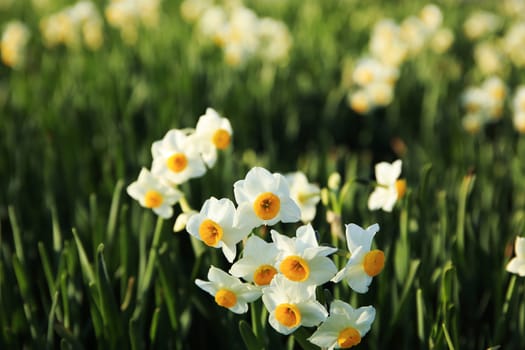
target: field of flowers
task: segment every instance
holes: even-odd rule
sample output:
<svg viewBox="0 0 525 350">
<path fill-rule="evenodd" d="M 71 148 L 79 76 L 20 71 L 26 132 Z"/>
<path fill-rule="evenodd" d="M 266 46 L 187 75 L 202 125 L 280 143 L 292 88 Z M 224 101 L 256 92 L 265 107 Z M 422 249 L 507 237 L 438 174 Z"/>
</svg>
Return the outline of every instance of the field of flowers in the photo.
<svg viewBox="0 0 525 350">
<path fill-rule="evenodd" d="M 0 349 L 323 349 L 346 348 L 381 349 L 525 349 L 525 189 L 525 0 L 475 1 L 235 0 L 0 0 Z"/>
</svg>

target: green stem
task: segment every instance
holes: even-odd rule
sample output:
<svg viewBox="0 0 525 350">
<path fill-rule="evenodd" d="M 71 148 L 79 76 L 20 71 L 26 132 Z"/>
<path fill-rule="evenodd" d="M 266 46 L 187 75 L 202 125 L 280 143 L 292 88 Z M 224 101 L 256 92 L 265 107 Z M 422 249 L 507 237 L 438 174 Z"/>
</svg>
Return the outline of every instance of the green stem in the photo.
<svg viewBox="0 0 525 350">
<path fill-rule="evenodd" d="M 162 226 L 164 221 L 162 217 L 159 216 L 156 224 L 152 244 L 150 249 L 145 271 L 144 275 L 139 286 L 139 293 L 138 297 L 140 301 L 148 289 L 151 283 L 153 277 L 154 267 L 157 260 L 158 253 L 157 251 L 158 249 L 162 231 Z"/>
</svg>

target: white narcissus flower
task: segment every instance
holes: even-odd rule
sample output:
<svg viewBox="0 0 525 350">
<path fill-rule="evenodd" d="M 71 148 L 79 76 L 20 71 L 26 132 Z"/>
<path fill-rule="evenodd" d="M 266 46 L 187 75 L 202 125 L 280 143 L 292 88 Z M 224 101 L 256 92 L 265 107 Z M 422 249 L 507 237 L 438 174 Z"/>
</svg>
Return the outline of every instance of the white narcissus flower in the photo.
<svg viewBox="0 0 525 350">
<path fill-rule="evenodd" d="M 333 350 L 331 349 L 349 348 L 359 344 L 361 340 L 371 328 L 371 325 L 375 318 L 375 308 L 371 306 L 367 306 L 354 309 L 351 305 L 339 300 L 334 300 L 330 306 L 330 315 L 307 340 L 324 349 Z"/>
<path fill-rule="evenodd" d="M 263 294 L 262 299 L 265 306 L 269 313 L 269 323 L 275 330 L 282 334 L 287 335 L 293 332 L 301 326 L 310 327 L 315 326 L 325 320 L 328 314 L 326 310 L 315 298 L 315 291 L 316 287 L 313 285 L 307 286 L 287 280 L 283 275 L 276 275 L 272 280 L 270 286 L 263 288 Z"/>
<path fill-rule="evenodd" d="M 167 181 L 174 184 L 180 184 L 186 182 L 188 179 L 202 176 L 206 172 L 206 168 L 196 146 L 192 141 L 192 138 L 188 136 L 181 130 L 173 129 L 166 133 L 163 139 L 153 143 L 151 148 L 153 157 L 152 172 L 153 174 L 163 178 Z"/>
<path fill-rule="evenodd" d="M 281 234 L 274 230 L 271 231 L 272 240 L 274 241 L 279 252 L 277 259 L 276 267 L 288 280 L 308 285 L 320 285 L 330 280 L 337 273 L 337 268 L 332 260 L 326 256 L 336 252 L 338 248 L 319 246 L 312 226 L 309 224 L 297 228 L 296 237 L 291 238 Z"/>
<path fill-rule="evenodd" d="M 213 167 L 217 159 L 217 150 L 224 150 L 228 148 L 231 142 L 231 138 L 233 131 L 229 120 L 220 116 L 213 108 L 207 108 L 205 114 L 199 117 L 196 127 L 195 132 L 192 136 L 196 138 L 197 146 L 202 157 L 208 167 Z"/>
<path fill-rule="evenodd" d="M 318 185 L 309 182 L 305 174 L 299 171 L 290 174 L 286 174 L 285 177 L 290 186 L 290 195 L 299 207 L 301 211 L 301 222 L 306 223 L 310 222 L 314 219 L 316 212 L 316 206 L 320 200 L 320 189 Z"/>
<path fill-rule="evenodd" d="M 130 184 L 127 188 L 127 193 L 133 198 L 139 202 L 141 206 L 152 209 L 158 216 L 165 218 L 169 218 L 173 215 L 173 210 L 172 206 L 184 195 L 181 192 L 169 186 L 153 175 L 146 169 L 143 167 L 136 182 Z"/>
<path fill-rule="evenodd" d="M 525 237 L 516 237 L 515 244 L 515 252 L 516 256 L 509 261 L 506 267 L 506 270 L 511 273 L 517 274 L 520 276 L 525 276 Z"/>
<path fill-rule="evenodd" d="M 257 300 L 261 295 L 261 289 L 248 283 L 244 283 L 237 278 L 230 275 L 218 268 L 211 266 L 208 273 L 208 277 L 209 281 L 205 281 L 198 279 L 195 280 L 196 285 L 214 297 L 217 304 L 228 309 L 233 312 L 239 314 L 246 313 L 248 309 L 248 303 Z"/>
<path fill-rule="evenodd" d="M 288 183 L 283 175 L 276 173 L 272 174 L 267 170 L 261 167 L 253 167 L 247 174 L 245 178 L 234 183 L 234 192 L 235 198 L 238 204 L 237 214 L 235 225 L 252 228 L 262 225 L 273 225 L 280 221 L 285 223 L 296 222 L 300 220 L 301 214 L 300 209 L 290 196 L 290 191 Z"/>
<path fill-rule="evenodd" d="M 379 231 L 379 225 L 375 224 L 370 226 L 365 230 L 359 226 L 354 224 L 348 224 L 346 227 L 346 236 L 348 248 L 351 255 L 345 267 L 336 274 L 332 281 L 336 283 L 344 279 L 353 290 L 359 293 L 366 293 L 372 281 L 373 277 L 379 274 L 384 269 L 385 256 L 382 250 L 375 249 L 370 251 L 374 235 Z"/>
<path fill-rule="evenodd" d="M 259 286 L 269 285 L 274 276 L 277 274 L 277 269 L 274 267 L 278 252 L 274 242 L 267 242 L 258 236 L 252 235 L 247 240 L 243 252 L 243 257 L 232 265 L 229 272 L 234 276 L 242 278 Z"/>
<path fill-rule="evenodd" d="M 401 173 L 402 161 L 400 160 L 395 160 L 392 164 L 385 162 L 378 163 L 375 167 L 375 173 L 377 185 L 373 192 L 371 194 L 368 200 L 368 208 L 371 210 L 381 209 L 388 212 L 391 212 L 397 200 L 403 196 L 406 190 L 406 181 L 404 180 L 398 179 Z"/>
<path fill-rule="evenodd" d="M 0 57 L 5 64 L 13 68 L 19 67 L 23 62 L 25 58 L 26 47 L 30 37 L 30 32 L 27 25 L 19 21 L 15 20 L 7 23 L 3 32 L 0 38 Z"/>
<path fill-rule="evenodd" d="M 225 256 L 230 263 L 235 259 L 236 253 L 236 244 L 246 237 L 251 231 L 234 226 L 235 207 L 232 201 L 226 198 L 218 199 L 211 197 L 203 205 L 200 212 L 191 216 L 188 220 L 186 228 L 189 233 L 209 246 L 216 248 L 221 248 Z"/>
</svg>

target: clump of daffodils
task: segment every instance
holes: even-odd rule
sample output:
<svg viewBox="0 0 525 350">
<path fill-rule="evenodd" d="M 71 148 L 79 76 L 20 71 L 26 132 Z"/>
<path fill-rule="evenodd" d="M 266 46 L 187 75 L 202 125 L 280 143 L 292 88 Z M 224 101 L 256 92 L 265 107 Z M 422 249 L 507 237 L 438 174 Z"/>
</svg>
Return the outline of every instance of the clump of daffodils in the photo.
<svg viewBox="0 0 525 350">
<path fill-rule="evenodd" d="M 26 47 L 30 37 L 30 32 L 27 26 L 23 22 L 16 20 L 7 23 L 4 28 L 1 38 L 0 45 L 0 51 L 2 60 L 4 64 L 12 68 L 18 68 L 22 66 L 25 60 L 26 54 Z"/>
<path fill-rule="evenodd" d="M 127 187 L 127 193 L 133 198 L 138 201 L 141 206 L 151 209 L 159 216 L 163 218 L 170 218 L 173 214 L 173 206 L 183 199 L 183 193 L 176 187 L 191 179 L 203 176 L 207 170 L 215 164 L 219 151 L 227 149 L 230 145 L 233 132 L 231 125 L 228 119 L 220 116 L 214 109 L 208 108 L 205 114 L 200 116 L 195 129 L 170 129 L 161 140 L 153 142 L 151 149 L 153 158 L 151 170 L 143 168 L 137 180 Z M 185 205 L 182 208 L 183 214 L 174 226 L 182 230 L 193 211 Z M 210 208 L 225 207 L 222 203 L 210 203 Z"/>
<path fill-rule="evenodd" d="M 119 30 L 122 38 L 126 43 L 132 45 L 137 41 L 139 27 L 143 26 L 147 28 L 154 28 L 158 25 L 160 13 L 161 0 L 111 0 L 105 10 L 105 15 L 109 24 Z"/>
<path fill-rule="evenodd" d="M 391 103 L 394 95 L 394 87 L 400 72 L 396 67 L 390 66 L 374 58 L 361 58 L 357 63 L 352 75 L 353 84 L 357 88 L 348 94 L 348 103 L 353 110 L 361 114 L 365 114 L 379 107 L 385 107 Z"/>
<path fill-rule="evenodd" d="M 375 109 L 389 105 L 393 101 L 395 84 L 399 76 L 399 72 L 403 63 L 412 58 L 416 58 L 427 50 L 431 50 L 435 53 L 440 54 L 445 53 L 450 47 L 455 39 L 453 33 L 449 28 L 442 26 L 443 20 L 443 15 L 439 7 L 433 4 L 428 4 L 422 8 L 418 15 L 410 15 L 399 23 L 389 18 L 382 19 L 375 24 L 368 45 L 369 54 L 357 61 L 352 74 L 353 87 L 346 97 L 350 108 L 360 114 L 366 114 Z"/>
<path fill-rule="evenodd" d="M 92 50 L 96 50 L 100 48 L 103 43 L 103 22 L 98 10 L 94 3 L 88 0 L 84 0 L 43 18 L 40 22 L 40 29 L 45 45 L 49 47 L 54 47 L 60 45 L 64 45 L 70 48 L 77 48 L 83 45 Z"/>
<path fill-rule="evenodd" d="M 507 94 L 507 88 L 503 81 L 497 76 L 488 77 L 480 86 L 470 86 L 464 91 L 461 97 L 461 101 L 466 113 L 462 120 L 463 128 L 468 132 L 473 134 L 477 133 L 488 123 L 497 121 L 502 117 L 505 99 Z"/>
<path fill-rule="evenodd" d="M 221 248 L 231 266 L 228 273 L 213 266 L 208 271 L 208 281 L 197 279 L 194 283 L 212 296 L 217 304 L 236 313 L 247 313 L 249 303 L 261 298 L 268 314 L 267 322 L 278 332 L 285 335 L 291 334 L 301 327 L 318 327 L 308 340 L 313 343 L 324 348 L 347 348 L 359 344 L 370 328 L 375 316 L 375 309 L 371 306 L 356 308 L 345 302 L 336 299 L 328 305 L 323 304 L 317 299 L 316 290 L 329 282 L 336 283 L 343 281 L 356 293 L 365 293 L 372 281 L 383 269 L 385 262 L 385 255 L 380 249 L 372 249 L 372 241 L 380 226 L 376 224 L 364 229 L 354 224 L 345 225 L 349 260 L 340 271 L 331 257 L 338 249 L 320 243 L 312 224 L 301 225 L 291 234 L 285 234 L 270 228 L 270 238 L 261 236 L 256 229 L 263 225 L 267 227 L 280 223 L 295 223 L 305 218 L 301 211 L 306 210 L 308 220 L 312 214 L 311 209 L 304 205 L 311 199 L 319 196 L 318 186 L 309 183 L 303 173 L 292 173 L 285 176 L 260 167 L 254 167 L 247 173 L 245 178 L 234 183 L 233 187 L 236 204 L 226 198 L 218 199 L 212 197 L 205 202 L 200 212 L 189 218 L 186 228 L 189 233 L 210 247 Z M 308 199 L 302 201 L 291 198 L 294 186 Z M 236 246 L 244 241 L 242 255 L 237 259 Z"/>
<path fill-rule="evenodd" d="M 292 39 L 287 27 L 282 21 L 267 17 L 259 18 L 254 11 L 240 4 L 230 4 L 230 6 L 221 6 L 210 1 L 196 0 L 185 0 L 181 5 L 182 16 L 188 21 L 194 23 L 198 34 L 207 42 L 212 43 L 222 49 L 225 62 L 232 66 L 241 66 L 250 60 L 256 57 L 265 62 L 276 64 L 286 62 L 292 43 Z"/>
<path fill-rule="evenodd" d="M 503 22 L 502 18 L 494 13 L 488 11 L 482 10 L 476 10 L 468 16 L 463 25 L 463 30 L 467 38 L 471 40 L 476 40 L 494 33 L 501 28 Z"/>
</svg>

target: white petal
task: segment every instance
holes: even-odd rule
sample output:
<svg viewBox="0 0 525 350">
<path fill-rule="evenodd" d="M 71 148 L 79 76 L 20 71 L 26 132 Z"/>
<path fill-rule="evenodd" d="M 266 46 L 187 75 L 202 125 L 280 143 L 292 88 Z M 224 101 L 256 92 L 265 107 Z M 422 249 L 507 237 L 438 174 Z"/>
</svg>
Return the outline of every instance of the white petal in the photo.
<svg viewBox="0 0 525 350">
<path fill-rule="evenodd" d="M 300 303 L 298 306 L 300 310 L 301 314 L 301 324 L 307 327 L 316 326 L 327 318 L 328 314 L 326 310 L 319 302 L 315 301 L 310 301 L 305 303 Z"/>
<path fill-rule="evenodd" d="M 362 337 L 370 330 L 372 322 L 373 322 L 375 318 L 376 312 L 375 308 L 372 306 L 364 306 L 366 307 L 361 307 L 356 310 L 359 315 L 356 321 L 356 327 L 360 333 L 361 337 Z"/>
<path fill-rule="evenodd" d="M 281 206 L 279 214 L 280 220 L 284 223 L 292 223 L 300 221 L 301 217 L 301 211 L 298 205 L 289 197 L 281 198 Z"/>
<path fill-rule="evenodd" d="M 372 193 L 370 195 L 368 199 L 368 206 L 369 210 L 375 210 L 383 208 L 385 203 L 391 201 L 390 197 L 391 195 L 389 190 L 388 192 L 388 189 L 381 187 L 376 187 Z"/>
<path fill-rule="evenodd" d="M 351 223 L 346 226 L 345 234 L 347 241 L 348 249 L 353 255 L 360 246 L 363 251 L 369 251 L 372 243 L 373 238 L 379 229 L 379 225 L 375 225 L 371 226 L 366 230 L 355 224 Z"/>
<path fill-rule="evenodd" d="M 521 276 L 525 276 L 525 270 L 524 272 L 525 266 L 525 259 L 521 259 L 517 257 L 513 257 L 509 262 L 506 267 L 506 271 L 513 273 L 518 274 Z"/>
<path fill-rule="evenodd" d="M 214 283 L 198 279 L 196 279 L 195 282 L 196 285 L 214 297 L 218 290 L 218 289 Z"/>
<path fill-rule="evenodd" d="M 250 230 L 261 225 L 262 223 L 260 219 L 256 215 L 251 204 L 251 203 L 246 202 L 239 204 L 239 205 L 235 214 L 234 221 L 234 226 L 241 229 Z"/>
<path fill-rule="evenodd" d="M 156 214 L 165 219 L 166 219 L 170 218 L 173 214 L 173 209 L 171 206 L 167 205 L 162 205 L 156 208 L 153 208 L 153 210 Z"/>
<path fill-rule="evenodd" d="M 401 171 L 402 164 L 401 160 L 397 160 L 391 164 L 386 162 L 381 162 L 375 165 L 375 171 L 376 179 L 379 184 L 386 185 L 393 185 L 400 175 Z"/>
<path fill-rule="evenodd" d="M 360 271 L 359 272 L 357 268 L 352 271 L 352 269 L 347 273 L 346 280 L 349 285 L 355 292 L 360 293 L 366 293 L 368 290 L 368 288 L 372 281 L 372 277 L 368 276 L 364 271 Z"/>
<path fill-rule="evenodd" d="M 525 258 L 525 237 L 516 237 L 515 244 L 515 252 L 517 257 Z"/>
<path fill-rule="evenodd" d="M 237 314 L 242 314 L 247 312 L 248 310 L 248 304 L 245 302 L 237 301 L 237 303 L 232 307 L 227 309 Z"/>
<path fill-rule="evenodd" d="M 234 260 L 236 256 L 236 245 L 234 244 L 230 246 L 224 243 L 222 245 L 222 251 L 229 263 L 232 263 Z"/>
</svg>

